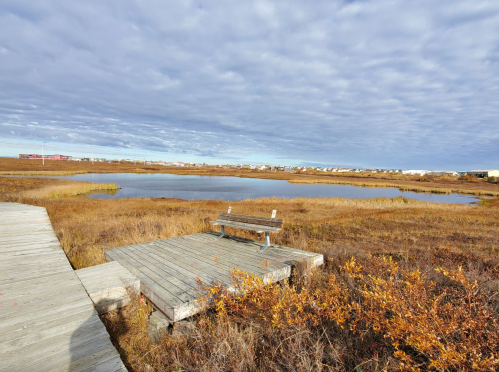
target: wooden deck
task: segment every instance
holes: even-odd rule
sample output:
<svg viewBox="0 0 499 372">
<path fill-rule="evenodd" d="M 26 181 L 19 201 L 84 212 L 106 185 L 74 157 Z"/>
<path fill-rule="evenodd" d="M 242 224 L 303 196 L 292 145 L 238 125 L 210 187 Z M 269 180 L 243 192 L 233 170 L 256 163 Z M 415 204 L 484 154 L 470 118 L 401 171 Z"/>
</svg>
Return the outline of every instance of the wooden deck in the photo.
<svg viewBox="0 0 499 372">
<path fill-rule="evenodd" d="M 229 273 L 232 268 L 236 268 L 257 274 L 267 282 L 274 282 L 290 277 L 291 268 L 295 261 L 311 260 L 312 267 L 323 264 L 323 255 L 282 246 L 271 246 L 261 253 L 257 252 L 264 243 L 246 239 L 233 237 L 216 240 L 220 233 L 209 232 L 110 249 L 105 251 L 106 261 L 117 261 L 140 280 L 141 292 L 161 311 L 173 321 L 178 321 L 199 312 L 197 300 L 201 297 L 197 277 L 205 283 L 220 282 L 230 285 Z"/>
<path fill-rule="evenodd" d="M 84 288 L 67 259 L 52 228 L 49 218 L 44 208 L 14 203 L 0 203 L 0 371 L 126 371 L 117 351 L 110 341 L 109 336 Z"/>
<path fill-rule="evenodd" d="M 103 314 L 113 310 L 121 308 L 127 305 L 130 301 L 128 290 L 138 295 L 140 290 L 140 283 L 138 279 L 127 270 L 121 266 L 117 261 L 106 263 L 74 271 L 82 283 L 90 298 L 94 303 L 96 309 L 99 314 Z"/>
</svg>

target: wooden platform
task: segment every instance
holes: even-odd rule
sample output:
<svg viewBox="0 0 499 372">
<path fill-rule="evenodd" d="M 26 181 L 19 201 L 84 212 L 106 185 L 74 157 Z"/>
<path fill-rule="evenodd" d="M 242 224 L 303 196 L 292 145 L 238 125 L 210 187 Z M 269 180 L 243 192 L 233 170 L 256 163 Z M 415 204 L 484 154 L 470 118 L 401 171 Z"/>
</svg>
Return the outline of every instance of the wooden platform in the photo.
<svg viewBox="0 0 499 372">
<path fill-rule="evenodd" d="M 52 228 L 49 218 L 44 208 L 14 203 L 0 203 L 0 371 L 122 371 L 126 371 L 117 351 L 110 341 L 109 336 L 84 288 L 67 259 Z"/>
<path fill-rule="evenodd" d="M 230 285 L 229 273 L 232 268 L 236 268 L 257 274 L 267 282 L 274 282 L 290 277 L 291 268 L 295 261 L 310 260 L 313 266 L 322 265 L 323 255 L 281 246 L 267 248 L 262 254 L 257 252 L 264 243 L 251 240 L 233 237 L 216 240 L 220 233 L 211 232 L 197 234 L 116 248 L 105 251 L 106 261 L 116 261 L 140 279 L 141 292 L 161 311 L 173 321 L 178 321 L 199 312 L 197 300 L 201 297 L 197 277 L 205 283 L 220 282 Z"/>
<path fill-rule="evenodd" d="M 140 287 L 140 283 L 138 279 L 127 270 L 121 266 L 118 262 L 111 262 L 103 264 L 74 271 L 82 283 L 90 298 L 93 302 L 99 314 L 103 314 L 108 312 L 125 306 L 129 303 L 130 299 L 128 291 L 132 291 L 139 295 Z"/>
</svg>

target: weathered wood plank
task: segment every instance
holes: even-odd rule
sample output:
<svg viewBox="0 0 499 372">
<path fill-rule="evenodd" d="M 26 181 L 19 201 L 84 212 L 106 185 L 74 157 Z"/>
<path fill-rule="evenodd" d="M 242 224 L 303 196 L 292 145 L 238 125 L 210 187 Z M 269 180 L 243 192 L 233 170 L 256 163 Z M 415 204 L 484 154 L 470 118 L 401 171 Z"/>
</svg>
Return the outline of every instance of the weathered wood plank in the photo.
<svg viewBox="0 0 499 372">
<path fill-rule="evenodd" d="M 277 268 L 286 264 L 292 264 L 287 257 L 279 256 L 266 252 L 255 254 L 255 253 L 259 248 L 255 249 L 243 247 L 239 245 L 230 244 L 230 240 L 226 239 L 214 240 L 209 240 L 201 238 L 188 236 L 180 238 L 188 241 L 192 241 L 197 243 L 199 247 L 203 247 L 206 249 L 203 250 L 205 254 L 210 254 L 217 257 L 236 257 L 241 261 L 243 261 L 249 265 L 262 269 L 267 265 L 271 268 Z"/>
<path fill-rule="evenodd" d="M 141 260 L 149 269 L 162 278 L 169 284 L 164 286 L 170 290 L 174 288 L 175 295 L 180 298 L 177 292 L 182 294 L 186 293 L 190 295 L 194 298 L 197 294 L 194 289 L 195 283 L 194 281 L 191 285 L 186 283 L 179 278 L 179 273 L 172 270 L 167 266 L 161 264 L 159 261 L 148 256 L 150 255 L 146 253 L 141 256 L 137 255 L 136 254 L 137 260 Z M 137 253 L 144 253 L 140 249 L 140 247 L 135 247 L 135 250 L 129 249 L 130 252 Z"/>
<path fill-rule="evenodd" d="M 91 322 L 92 323 L 98 323 L 100 320 L 95 311 L 86 314 L 79 313 L 66 318 L 60 318 L 55 322 L 45 323 L 35 328 L 32 328 L 9 334 L 10 335 L 4 335 L 0 344 L 0 349 L 2 352 L 6 352 L 26 346 L 37 342 L 46 340 L 59 335 L 67 333 L 69 329 L 76 329 Z"/>
<path fill-rule="evenodd" d="M 42 371 L 57 370 L 64 371 L 73 370 L 127 371 L 122 362 L 80 281 L 72 269 L 53 230 L 45 208 L 26 205 L 0 202 L 0 371 Z"/>
<path fill-rule="evenodd" d="M 155 246 L 148 246 L 149 250 L 147 253 L 151 259 L 157 261 L 165 270 L 169 270 L 169 274 L 176 276 L 187 285 L 193 288 L 197 288 L 199 278 L 200 279 L 208 283 L 219 280 L 220 278 L 207 274 L 202 271 L 199 271 L 188 265 L 184 266 L 176 261 L 172 263 L 171 256 L 164 255 L 161 249 Z M 137 249 L 144 249 L 140 243 Z"/>
<path fill-rule="evenodd" d="M 41 306 L 34 309 L 24 309 L 21 313 L 17 313 L 5 319 L 0 321 L 0 335 L 2 335 L 36 326 L 38 325 L 65 317 L 68 313 L 72 312 L 76 313 L 87 310 L 95 311 L 92 302 L 85 298 L 81 298 L 72 302 L 54 308 L 54 306 Z"/>
<path fill-rule="evenodd" d="M 235 256 L 229 257 L 218 257 L 214 255 L 205 254 L 201 254 L 201 252 L 195 249 L 194 243 L 191 243 L 191 245 L 183 243 L 179 243 L 172 239 L 168 241 L 169 243 L 189 253 L 192 257 L 196 257 L 206 263 L 212 265 L 217 266 L 221 266 L 222 270 L 228 275 L 229 275 L 231 269 L 239 267 L 244 264 L 248 268 L 248 272 L 254 272 L 257 274 L 264 274 L 264 270 L 260 268 L 256 265 L 252 265 L 251 263 L 242 261 L 239 257 Z"/>
<path fill-rule="evenodd" d="M 240 222 L 258 225 L 283 228 L 282 227 L 284 220 L 282 219 L 271 218 L 237 214 L 221 212 L 219 215 L 218 220 L 223 220 L 236 222 Z"/>
<path fill-rule="evenodd" d="M 140 289 L 140 280 L 133 275 L 116 261 L 88 268 L 77 270 L 76 273 L 100 315 L 106 313 L 112 310 L 118 309 L 126 305 L 130 302 L 129 289 L 139 295 Z"/>
<path fill-rule="evenodd" d="M 175 296 L 175 294 L 162 287 L 161 282 L 161 278 L 159 278 L 153 272 L 151 278 L 151 270 L 146 267 L 141 263 L 136 260 L 128 251 L 126 252 L 120 251 L 119 248 L 112 250 L 120 257 L 125 260 L 122 262 L 118 261 L 125 267 L 131 271 L 130 266 L 126 264 L 131 264 L 133 268 L 138 271 L 137 277 L 139 278 L 141 287 L 141 292 L 146 293 L 144 292 L 160 294 L 165 298 L 172 307 L 183 304 L 182 300 Z M 137 267 L 139 267 L 140 272 L 137 269 Z"/>
<path fill-rule="evenodd" d="M 55 372 L 65 372 L 69 371 L 74 372 L 102 372 L 127 371 L 123 369 L 123 365 L 118 354 L 113 346 L 109 346 L 103 345 L 105 348 L 99 351 L 89 354 L 71 362 L 61 367 L 49 370 L 47 368 L 46 371 Z M 23 370 L 18 371 L 22 372 Z M 43 372 L 43 370 L 39 371 Z"/>
<path fill-rule="evenodd" d="M 249 224 L 229 221 L 223 220 L 217 220 L 215 221 L 210 221 L 211 224 L 216 225 L 222 225 L 226 227 L 230 227 L 254 231 L 259 232 L 257 233 L 267 232 L 271 233 L 280 231 L 280 228 L 262 226 L 260 225 Z"/>
<path fill-rule="evenodd" d="M 295 261 L 302 259 L 313 260 L 322 259 L 322 255 L 311 252 L 290 249 L 286 247 L 270 248 L 264 253 L 257 252 L 263 243 L 241 238 L 216 240 L 219 234 L 213 233 L 200 233 L 187 236 L 125 246 L 105 251 L 105 256 L 108 261 L 116 260 L 140 277 L 142 293 L 161 311 L 174 321 L 178 321 L 199 311 L 200 303 L 196 298 L 192 290 L 196 288 L 198 299 L 203 295 L 198 287 L 198 278 L 205 283 L 216 281 L 230 287 L 232 283 L 230 277 L 230 268 L 237 268 L 250 272 L 254 272 L 261 276 L 265 282 L 275 282 L 289 277 L 291 273 L 291 268 Z M 192 299 L 184 297 L 180 291 L 190 294 Z"/>
</svg>

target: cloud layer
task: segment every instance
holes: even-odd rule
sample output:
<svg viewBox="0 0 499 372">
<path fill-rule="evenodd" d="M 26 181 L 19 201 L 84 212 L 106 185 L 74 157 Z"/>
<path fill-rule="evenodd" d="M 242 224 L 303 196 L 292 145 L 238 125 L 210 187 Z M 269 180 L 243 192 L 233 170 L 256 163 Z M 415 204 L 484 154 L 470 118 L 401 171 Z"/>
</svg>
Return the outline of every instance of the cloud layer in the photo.
<svg viewBox="0 0 499 372">
<path fill-rule="evenodd" d="M 0 138 L 137 149 L 220 158 L 235 162 L 255 154 L 307 162 L 369 166 L 442 168 L 499 167 L 499 2 L 490 1 L 422 0 L 416 2 L 379 0 L 373 1 L 276 1 L 268 2 L 200 1 L 166 2 L 157 0 L 71 1 L 42 0 L 34 1 L 5 0 L 0 3 Z"/>
</svg>

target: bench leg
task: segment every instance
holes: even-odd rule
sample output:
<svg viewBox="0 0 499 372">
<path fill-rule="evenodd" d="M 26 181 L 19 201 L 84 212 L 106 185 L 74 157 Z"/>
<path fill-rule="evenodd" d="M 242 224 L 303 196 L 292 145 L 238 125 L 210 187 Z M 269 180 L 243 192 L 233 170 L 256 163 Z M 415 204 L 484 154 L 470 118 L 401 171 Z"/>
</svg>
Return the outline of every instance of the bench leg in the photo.
<svg viewBox="0 0 499 372">
<path fill-rule="evenodd" d="M 215 240 L 218 240 L 225 236 L 225 229 L 224 225 L 221 225 L 221 235 Z"/>
<path fill-rule="evenodd" d="M 268 232 L 266 232 L 265 235 L 265 244 L 266 242 L 265 246 L 261 247 L 258 251 L 258 252 L 262 252 L 267 248 L 270 246 L 270 236 Z"/>
</svg>

